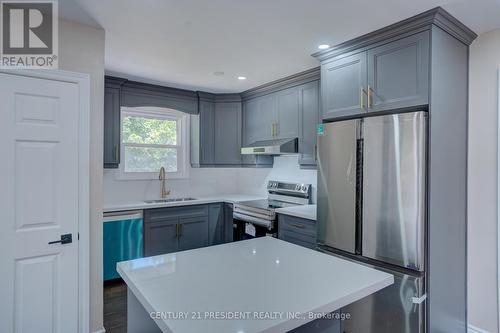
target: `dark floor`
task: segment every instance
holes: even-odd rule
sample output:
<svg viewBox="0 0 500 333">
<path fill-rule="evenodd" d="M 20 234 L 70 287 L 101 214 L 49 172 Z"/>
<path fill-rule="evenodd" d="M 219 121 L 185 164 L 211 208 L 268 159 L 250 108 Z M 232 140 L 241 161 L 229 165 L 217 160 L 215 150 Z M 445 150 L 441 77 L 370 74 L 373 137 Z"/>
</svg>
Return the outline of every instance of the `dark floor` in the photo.
<svg viewBox="0 0 500 333">
<path fill-rule="evenodd" d="M 126 285 L 121 279 L 104 282 L 104 327 L 107 333 L 126 333 L 127 331 L 126 325 L 127 313 L 127 290 Z"/>
</svg>

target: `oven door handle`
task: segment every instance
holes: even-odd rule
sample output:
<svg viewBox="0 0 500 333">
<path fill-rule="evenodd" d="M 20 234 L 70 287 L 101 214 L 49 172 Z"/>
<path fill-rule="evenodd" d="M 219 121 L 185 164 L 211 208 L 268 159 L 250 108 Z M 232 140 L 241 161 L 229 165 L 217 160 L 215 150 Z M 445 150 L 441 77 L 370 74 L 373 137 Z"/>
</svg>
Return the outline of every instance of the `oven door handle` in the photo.
<svg viewBox="0 0 500 333">
<path fill-rule="evenodd" d="M 273 225 L 273 221 L 262 219 L 255 217 L 238 213 L 237 212 L 233 212 L 233 219 L 235 219 L 250 223 L 268 228 L 270 230 L 272 229 Z"/>
</svg>

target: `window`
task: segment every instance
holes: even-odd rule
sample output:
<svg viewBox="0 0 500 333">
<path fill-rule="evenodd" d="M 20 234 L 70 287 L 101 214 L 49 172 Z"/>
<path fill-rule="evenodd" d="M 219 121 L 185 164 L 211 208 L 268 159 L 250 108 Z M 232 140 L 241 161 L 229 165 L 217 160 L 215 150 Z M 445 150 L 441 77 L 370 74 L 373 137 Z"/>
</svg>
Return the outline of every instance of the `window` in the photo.
<svg viewBox="0 0 500 333">
<path fill-rule="evenodd" d="M 164 167 L 170 178 L 182 178 L 187 177 L 188 155 L 189 144 L 188 139 L 188 115 L 175 110 L 158 108 L 128 108 L 122 107 L 121 112 L 121 151 L 123 159 L 120 168 L 121 179 L 157 179 L 160 167 Z"/>
</svg>

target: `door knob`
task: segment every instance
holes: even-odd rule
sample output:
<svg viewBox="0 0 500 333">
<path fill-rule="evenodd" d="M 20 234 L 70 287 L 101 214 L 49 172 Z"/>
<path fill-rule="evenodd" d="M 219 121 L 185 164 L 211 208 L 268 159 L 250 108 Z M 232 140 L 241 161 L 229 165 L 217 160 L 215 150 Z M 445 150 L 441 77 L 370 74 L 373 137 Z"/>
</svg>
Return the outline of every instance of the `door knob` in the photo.
<svg viewBox="0 0 500 333">
<path fill-rule="evenodd" d="M 69 234 L 65 234 L 61 235 L 61 239 L 56 241 L 52 241 L 47 244 L 56 244 L 58 243 L 63 244 L 67 244 L 72 243 L 72 235 L 71 233 Z"/>
</svg>

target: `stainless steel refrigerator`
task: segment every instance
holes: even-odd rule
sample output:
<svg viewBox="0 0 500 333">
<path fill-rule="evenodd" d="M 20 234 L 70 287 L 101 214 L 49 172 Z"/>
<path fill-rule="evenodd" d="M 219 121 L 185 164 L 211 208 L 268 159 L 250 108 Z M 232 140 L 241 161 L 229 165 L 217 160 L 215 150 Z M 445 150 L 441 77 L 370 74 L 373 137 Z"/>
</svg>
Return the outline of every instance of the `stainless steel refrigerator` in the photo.
<svg viewBox="0 0 500 333">
<path fill-rule="evenodd" d="M 392 273 L 395 277 L 394 284 L 364 299 L 344 308 L 342 312 L 351 314 L 349 319 L 342 322 L 345 333 L 385 333 L 389 332 L 410 333 L 425 331 L 426 267 L 426 171 L 428 114 L 421 111 L 325 123 L 318 134 L 318 243 L 319 249 Z"/>
</svg>

